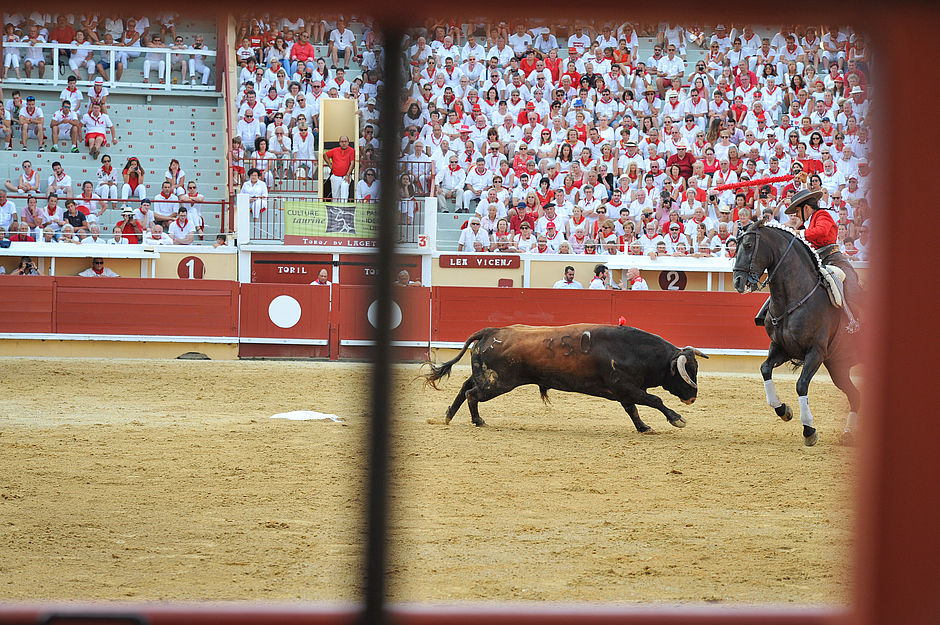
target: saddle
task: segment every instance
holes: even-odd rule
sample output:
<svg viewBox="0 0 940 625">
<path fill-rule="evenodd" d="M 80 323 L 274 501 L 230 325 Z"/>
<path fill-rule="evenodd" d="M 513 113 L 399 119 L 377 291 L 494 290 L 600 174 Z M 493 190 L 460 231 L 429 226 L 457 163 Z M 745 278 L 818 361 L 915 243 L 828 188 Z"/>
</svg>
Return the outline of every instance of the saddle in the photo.
<svg viewBox="0 0 940 625">
<path fill-rule="evenodd" d="M 826 260 L 834 254 L 839 252 L 838 245 L 830 245 L 822 248 L 818 251 L 819 256 L 823 263 L 821 267 L 822 270 L 823 282 L 832 305 L 837 308 L 843 308 L 843 284 L 846 278 L 844 271 L 839 267 L 834 265 L 826 264 Z"/>
</svg>

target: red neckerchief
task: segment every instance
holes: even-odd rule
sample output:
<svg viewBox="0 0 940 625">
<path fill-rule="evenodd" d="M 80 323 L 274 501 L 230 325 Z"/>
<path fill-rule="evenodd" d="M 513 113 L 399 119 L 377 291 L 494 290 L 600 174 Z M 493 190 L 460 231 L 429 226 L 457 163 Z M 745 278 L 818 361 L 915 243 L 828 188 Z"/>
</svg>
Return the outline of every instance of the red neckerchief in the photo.
<svg viewBox="0 0 940 625">
<path fill-rule="evenodd" d="M 51 207 L 47 205 L 46 209 L 48 213 L 49 216 L 55 215 L 57 211 L 57 207 Z"/>
<path fill-rule="evenodd" d="M 178 217 L 176 221 L 177 224 L 180 229 L 184 228 L 188 223 L 188 217 L 187 220 L 183 221 Z"/>
<path fill-rule="evenodd" d="M 103 265 L 101 269 L 99 269 L 95 268 L 93 264 L 92 268 L 94 272 L 95 273 L 99 275 L 103 274 Z"/>
</svg>

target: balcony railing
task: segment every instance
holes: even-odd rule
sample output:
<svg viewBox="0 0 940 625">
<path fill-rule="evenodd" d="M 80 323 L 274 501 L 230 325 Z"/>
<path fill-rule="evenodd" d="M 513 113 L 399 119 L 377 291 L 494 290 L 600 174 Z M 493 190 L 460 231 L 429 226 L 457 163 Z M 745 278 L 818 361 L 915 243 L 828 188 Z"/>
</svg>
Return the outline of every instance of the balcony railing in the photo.
<svg viewBox="0 0 940 625">
<path fill-rule="evenodd" d="M 117 81 L 115 71 L 116 62 L 122 52 L 127 52 L 138 55 L 127 64 L 140 59 L 142 63 L 148 54 L 158 54 L 165 63 L 166 76 L 171 74 L 171 62 L 173 56 L 182 56 L 186 68 L 185 75 L 190 75 L 189 63 L 197 54 L 214 60 L 216 52 L 205 49 L 177 49 L 134 46 L 129 47 L 110 45 L 89 45 L 81 49 L 92 51 L 95 64 L 104 58 L 101 53 L 106 53 L 109 66 L 105 86 L 112 88 L 116 86 L 167 91 L 216 91 L 215 81 L 210 81 L 209 85 L 202 85 L 200 71 L 196 71 L 198 84 L 190 84 L 186 80 L 174 85 L 170 79 L 163 83 L 126 80 Z M 26 64 L 25 51 L 30 50 L 41 49 L 46 63 L 45 77 L 39 79 L 38 68 L 33 68 L 31 77 L 27 78 L 21 68 L 22 78 L 17 78 L 10 72 L 3 82 L 11 84 L 64 86 L 69 75 L 73 74 L 68 65 L 69 54 L 76 49 L 72 44 L 44 43 L 32 45 L 28 42 L 8 42 L 3 44 L 4 51 L 10 48 L 20 48 L 20 67 Z M 151 75 L 156 75 L 159 81 L 159 60 L 153 62 L 154 66 Z M 92 84 L 92 80 L 81 80 L 77 84 L 88 86 Z M 123 77 L 128 76 L 128 67 L 125 65 Z M 65 67 L 59 67 L 62 60 Z M 129 72 L 136 76 L 136 72 Z"/>
</svg>

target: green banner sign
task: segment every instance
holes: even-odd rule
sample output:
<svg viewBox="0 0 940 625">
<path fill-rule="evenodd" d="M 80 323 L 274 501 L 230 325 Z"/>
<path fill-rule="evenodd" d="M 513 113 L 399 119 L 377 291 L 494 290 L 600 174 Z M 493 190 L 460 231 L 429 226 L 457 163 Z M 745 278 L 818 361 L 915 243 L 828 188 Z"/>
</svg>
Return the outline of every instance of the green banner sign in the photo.
<svg viewBox="0 0 940 625">
<path fill-rule="evenodd" d="M 285 244 L 373 247 L 377 236 L 377 215 L 378 205 L 374 203 L 337 203 L 317 201 L 283 201 Z"/>
</svg>

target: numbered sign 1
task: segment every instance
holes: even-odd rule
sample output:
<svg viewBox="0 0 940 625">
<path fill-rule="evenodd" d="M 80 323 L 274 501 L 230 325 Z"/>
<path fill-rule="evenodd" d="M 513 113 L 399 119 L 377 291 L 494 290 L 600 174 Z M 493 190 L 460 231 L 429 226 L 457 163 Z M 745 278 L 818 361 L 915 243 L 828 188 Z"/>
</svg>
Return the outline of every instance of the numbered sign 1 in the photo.
<svg viewBox="0 0 940 625">
<path fill-rule="evenodd" d="M 687 283 L 687 276 L 685 272 L 672 270 L 674 271 L 662 271 L 659 276 L 659 285 L 662 290 L 685 290 Z"/>
<path fill-rule="evenodd" d="M 204 263 L 200 258 L 193 256 L 187 256 L 180 260 L 178 267 L 178 276 L 183 279 L 203 279 L 205 270 Z"/>
</svg>

